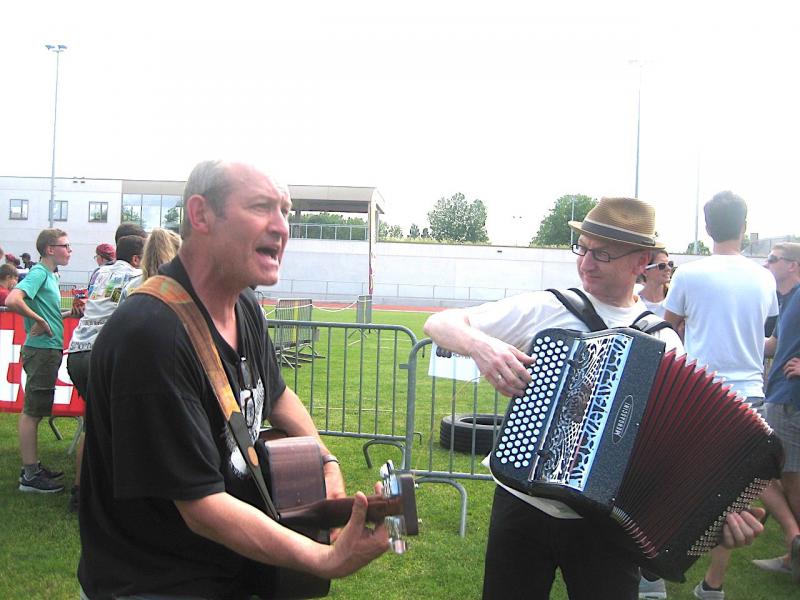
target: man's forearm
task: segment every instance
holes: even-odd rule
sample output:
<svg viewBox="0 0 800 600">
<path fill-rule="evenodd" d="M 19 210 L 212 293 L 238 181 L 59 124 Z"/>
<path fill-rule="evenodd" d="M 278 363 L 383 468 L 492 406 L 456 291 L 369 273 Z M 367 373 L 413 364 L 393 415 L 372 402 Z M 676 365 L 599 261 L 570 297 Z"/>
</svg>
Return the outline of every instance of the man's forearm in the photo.
<svg viewBox="0 0 800 600">
<path fill-rule="evenodd" d="M 481 335 L 485 337 L 483 333 L 471 326 L 465 311 L 461 309 L 450 309 L 430 316 L 424 326 L 424 331 L 429 336 L 440 346 L 449 350 L 469 357 Z"/>
<path fill-rule="evenodd" d="M 323 549 L 315 542 L 278 524 L 256 508 L 240 501 L 227 493 L 220 493 L 191 501 L 175 501 L 176 507 L 189 528 L 195 533 L 218 543 L 246 557 L 262 563 L 312 572 L 316 572 L 319 568 L 320 557 Z"/>
</svg>

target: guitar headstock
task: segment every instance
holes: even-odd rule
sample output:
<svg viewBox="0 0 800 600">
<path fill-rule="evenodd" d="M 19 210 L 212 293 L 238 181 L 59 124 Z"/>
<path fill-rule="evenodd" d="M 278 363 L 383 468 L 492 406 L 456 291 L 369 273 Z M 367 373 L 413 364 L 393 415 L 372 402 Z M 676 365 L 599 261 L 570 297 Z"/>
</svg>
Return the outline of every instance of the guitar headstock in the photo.
<svg viewBox="0 0 800 600">
<path fill-rule="evenodd" d="M 418 523 L 415 494 L 416 485 L 411 474 L 397 473 L 391 460 L 388 460 L 380 469 L 383 486 L 383 496 L 388 499 L 399 498 L 402 510 L 399 514 L 385 517 L 385 523 L 389 533 L 390 547 L 395 553 L 401 554 L 405 552 L 407 548 L 405 537 L 418 535 Z"/>
</svg>

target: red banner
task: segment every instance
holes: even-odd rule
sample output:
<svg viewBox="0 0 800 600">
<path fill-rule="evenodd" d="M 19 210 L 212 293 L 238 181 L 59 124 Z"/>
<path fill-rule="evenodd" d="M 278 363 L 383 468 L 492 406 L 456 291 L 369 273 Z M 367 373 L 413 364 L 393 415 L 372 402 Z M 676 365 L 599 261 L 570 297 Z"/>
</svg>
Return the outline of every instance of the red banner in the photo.
<svg viewBox="0 0 800 600">
<path fill-rule="evenodd" d="M 3 311 L 0 315 L 0 374 L 5 373 L 5 378 L 0 377 L 0 412 L 20 413 L 23 409 L 25 376 L 20 357 L 20 350 L 26 337 L 22 317 L 15 313 Z M 64 353 L 56 384 L 54 403 L 52 414 L 56 416 L 83 416 L 85 407 L 84 402 L 70 380 L 66 366 L 67 355 Z M 64 348 L 68 348 L 73 331 L 79 322 L 77 318 L 65 318 L 64 323 Z"/>
</svg>

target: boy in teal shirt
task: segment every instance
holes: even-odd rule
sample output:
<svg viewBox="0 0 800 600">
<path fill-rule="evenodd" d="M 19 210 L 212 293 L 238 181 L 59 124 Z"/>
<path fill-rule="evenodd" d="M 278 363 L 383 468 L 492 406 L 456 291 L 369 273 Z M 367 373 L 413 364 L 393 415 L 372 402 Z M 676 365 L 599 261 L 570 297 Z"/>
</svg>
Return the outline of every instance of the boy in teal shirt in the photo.
<svg viewBox="0 0 800 600">
<path fill-rule="evenodd" d="M 43 417 L 51 415 L 57 377 L 63 354 L 63 316 L 70 315 L 70 310 L 62 313 L 59 286 L 55 271 L 57 267 L 66 266 L 70 260 L 71 250 L 66 232 L 59 229 L 45 229 L 38 236 L 36 246 L 41 256 L 40 262 L 32 267 L 28 275 L 8 295 L 5 306 L 24 317 L 26 339 L 21 350 L 21 355 L 26 377 L 24 406 L 19 422 L 20 448 L 23 466 L 19 481 L 19 490 L 24 492 L 55 493 L 63 491 L 64 487 L 58 480 L 63 478 L 63 472 L 52 471 L 44 467 L 38 459 L 38 427 Z"/>
</svg>

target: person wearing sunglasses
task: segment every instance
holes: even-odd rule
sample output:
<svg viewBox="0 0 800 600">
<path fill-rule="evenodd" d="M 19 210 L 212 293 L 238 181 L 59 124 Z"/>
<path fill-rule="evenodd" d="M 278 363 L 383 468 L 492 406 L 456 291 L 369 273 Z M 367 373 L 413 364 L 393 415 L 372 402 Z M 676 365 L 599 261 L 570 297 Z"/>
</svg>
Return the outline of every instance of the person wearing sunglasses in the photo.
<svg viewBox="0 0 800 600">
<path fill-rule="evenodd" d="M 687 354 L 719 377 L 754 408 L 763 407 L 764 395 L 763 383 L 764 329 L 766 320 L 778 312 L 775 280 L 766 270 L 741 254 L 746 228 L 747 205 L 741 197 L 729 191 L 717 193 L 704 206 L 706 229 L 713 241 L 713 255 L 683 265 L 673 276 L 665 302 L 665 319 L 676 327 L 685 322 L 685 346 Z M 725 596 L 722 586 L 730 552 L 717 546 L 711 553 L 711 563 L 703 579 L 694 589 L 695 597 L 705 600 L 723 600 Z"/>
<path fill-rule="evenodd" d="M 640 575 L 639 568 L 594 525 L 562 502 L 523 494 L 496 481 L 485 561 L 483 600 L 518 598 L 545 600 L 549 597 L 556 569 L 560 569 L 571 600 L 610 598 L 617 600 L 636 600 L 642 591 L 649 598 L 667 598 L 665 581 Z M 483 377 L 501 394 L 511 397 L 524 395 L 531 379 L 526 367 L 535 360 L 527 354 L 533 336 L 548 328 L 562 328 L 585 332 L 592 328 L 548 290 L 535 291 L 464 309 L 449 309 L 430 316 L 423 329 L 439 346 L 474 359 Z M 572 248 L 582 292 L 608 328 L 629 326 L 648 310 L 641 299 L 633 293 L 636 279 L 650 262 L 652 250 L 664 248 L 655 238 L 655 207 L 636 198 L 602 198 L 582 222 L 570 220 L 569 225 L 579 236 Z M 729 515 L 751 540 L 763 528 L 751 515 Z M 653 333 L 669 350 L 684 351 L 678 335 L 668 326 Z M 724 526 L 725 536 L 730 535 L 730 522 Z"/>
<path fill-rule="evenodd" d="M 781 525 L 788 550 L 784 555 L 769 559 L 753 560 L 754 564 L 765 570 L 792 575 L 794 583 L 800 583 L 800 308 L 800 243 L 785 242 L 774 245 L 765 265 L 775 278 L 781 301 L 779 317 L 773 334 L 765 343 L 765 353 L 774 358 L 767 381 L 766 394 L 766 419 L 783 443 L 785 458 L 780 483 L 773 482 L 762 496 L 765 505 Z"/>
<path fill-rule="evenodd" d="M 663 318 L 664 314 L 663 303 L 666 297 L 673 268 L 673 261 L 669 260 L 669 255 L 664 249 L 652 252 L 650 262 L 645 268 L 642 277 L 644 284 L 638 294 L 650 311 Z"/>
<path fill-rule="evenodd" d="M 37 236 L 36 247 L 41 256 L 40 262 L 31 269 L 28 275 L 11 290 L 6 300 L 6 307 L 24 317 L 26 337 L 20 352 L 26 376 L 24 408 L 20 416 L 19 429 L 20 448 L 23 466 L 19 479 L 19 490 L 23 492 L 46 493 L 63 492 L 63 472 L 50 470 L 43 466 L 38 458 L 38 427 L 42 418 L 50 416 L 54 400 L 55 386 L 63 355 L 63 318 L 71 314 L 70 310 L 62 311 L 58 280 L 55 274 L 57 267 L 68 265 L 71 254 L 71 247 L 66 232 L 59 229 L 45 229 Z"/>
</svg>

